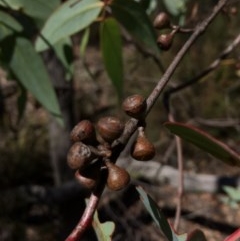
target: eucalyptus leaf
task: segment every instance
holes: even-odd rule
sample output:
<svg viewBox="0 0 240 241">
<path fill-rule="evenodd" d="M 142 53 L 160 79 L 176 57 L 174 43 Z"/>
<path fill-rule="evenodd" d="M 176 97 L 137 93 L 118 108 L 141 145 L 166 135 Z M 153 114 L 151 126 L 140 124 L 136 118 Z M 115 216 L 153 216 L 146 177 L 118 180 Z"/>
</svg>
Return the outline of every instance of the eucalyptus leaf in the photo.
<svg viewBox="0 0 240 241">
<path fill-rule="evenodd" d="M 83 34 L 80 45 L 80 54 L 82 58 L 84 58 L 86 49 L 89 39 L 90 33 L 90 29 L 88 28 L 86 28 Z"/>
<path fill-rule="evenodd" d="M 41 19 L 45 19 L 50 15 L 52 11 L 58 7 L 60 3 L 60 0 L 49 0 L 51 1 L 43 0 L 0 0 L 0 5 L 10 8 L 10 9 L 23 12 L 25 14 L 34 18 Z"/>
<path fill-rule="evenodd" d="M 238 202 L 240 202 L 240 189 L 229 186 L 223 186 L 223 190 L 224 190 L 231 200 Z"/>
<path fill-rule="evenodd" d="M 155 222 L 162 231 L 169 241 L 187 241 L 187 235 L 186 233 L 182 234 L 177 234 L 168 222 L 164 215 L 161 211 L 156 202 L 151 198 L 149 194 L 146 193 L 142 187 L 138 186 L 136 189 L 140 195 L 140 197 L 148 212 L 151 216 Z"/>
<path fill-rule="evenodd" d="M 45 50 L 59 41 L 63 38 L 67 37 L 85 28 L 90 25 L 94 21 L 95 21 L 101 10 L 104 4 L 102 1 L 96 0 L 83 0 L 79 2 L 76 0 L 69 0 L 64 3 L 55 11 L 53 13 L 46 22 L 41 32 L 41 35 L 37 39 L 36 43 L 36 47 L 37 51 L 41 51 Z"/>
<path fill-rule="evenodd" d="M 0 42 L 3 39 L 16 32 L 21 32 L 23 29 L 22 25 L 19 24 L 12 16 L 5 12 L 1 11 L 0 12 Z"/>
<path fill-rule="evenodd" d="M 65 79 L 68 80 L 72 79 L 73 75 L 73 62 L 72 45 L 71 38 L 67 37 L 63 39 L 62 39 L 54 46 L 54 50 L 59 60 L 60 60 L 64 67 L 66 71 L 66 75 Z"/>
<path fill-rule="evenodd" d="M 141 6 L 140 3 L 138 3 L 132 0 L 113 0 L 110 6 L 112 10 L 113 15 L 123 26 L 136 40 L 137 41 L 143 44 L 146 48 L 150 49 L 153 53 L 158 54 L 159 54 L 159 49 L 156 41 L 157 37 L 152 24 L 149 18 L 144 10 Z"/>
<path fill-rule="evenodd" d="M 123 90 L 123 69 L 122 48 L 122 44 L 119 25 L 118 24 L 115 19 L 111 18 L 107 18 L 106 20 L 101 23 L 100 37 L 101 49 L 102 54 L 106 70 L 111 80 L 117 91 L 119 98 L 121 98 Z"/>
<path fill-rule="evenodd" d="M 15 48 L 10 62 L 10 68 L 15 75 L 24 87 L 33 94 L 33 95 L 52 115 L 56 117 L 59 123 L 63 124 L 60 109 L 57 98 L 49 77 L 47 71 L 41 58 L 36 52 L 33 47 L 31 42 L 24 38 L 18 37 L 16 40 Z"/>
<path fill-rule="evenodd" d="M 98 240 L 105 241 L 110 241 L 112 240 L 112 236 L 115 229 L 115 225 L 114 223 L 109 221 L 102 223 L 99 220 L 99 219 L 98 215 L 97 210 L 94 215 L 94 219 L 93 220 L 92 225 L 97 236 Z"/>
<path fill-rule="evenodd" d="M 207 133 L 193 126 L 176 122 L 166 122 L 165 125 L 172 133 L 193 144 L 203 150 L 207 152 L 220 160 L 221 160 L 227 164 L 234 166 L 240 166 L 240 157 L 238 153 L 237 153 L 225 144 L 222 142 L 216 139 Z"/>
<path fill-rule="evenodd" d="M 186 4 L 187 0 L 165 0 L 163 1 L 167 9 L 172 15 L 177 16 L 181 15 L 186 12 Z"/>
</svg>

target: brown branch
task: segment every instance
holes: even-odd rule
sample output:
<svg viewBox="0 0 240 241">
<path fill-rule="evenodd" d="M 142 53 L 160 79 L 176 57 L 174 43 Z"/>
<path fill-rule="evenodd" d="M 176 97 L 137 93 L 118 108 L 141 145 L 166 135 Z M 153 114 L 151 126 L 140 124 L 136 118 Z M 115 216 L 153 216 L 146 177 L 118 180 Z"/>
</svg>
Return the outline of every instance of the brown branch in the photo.
<svg viewBox="0 0 240 241">
<path fill-rule="evenodd" d="M 211 14 L 201 23 L 197 26 L 195 30 L 177 54 L 173 60 L 152 92 L 147 99 L 147 109 L 145 115 L 147 115 L 150 111 L 166 85 L 169 81 L 175 70 L 180 62 L 191 46 L 201 34 L 205 31 L 208 26 L 216 16 L 221 10 L 227 2 L 229 0 L 220 0 L 213 10 Z M 82 235 L 86 228 L 90 226 L 90 221 L 91 221 L 103 191 L 104 187 L 101 185 L 97 193 L 92 193 L 90 199 L 82 217 L 76 227 L 66 240 L 67 241 L 78 241 Z M 112 145 L 113 153 L 112 161 L 115 162 L 131 136 L 137 128 L 139 122 L 135 119 L 130 119 L 125 126 L 124 131 L 122 135 L 118 140 L 114 141 Z"/>
<path fill-rule="evenodd" d="M 238 34 L 231 44 L 220 53 L 219 57 L 212 62 L 209 66 L 200 73 L 188 81 L 187 81 L 184 83 L 170 89 L 164 93 L 163 101 L 167 110 L 169 109 L 169 102 L 171 95 L 188 87 L 196 83 L 206 76 L 211 72 L 218 68 L 222 60 L 226 59 L 227 56 L 239 45 L 240 41 L 240 34 Z"/>
</svg>

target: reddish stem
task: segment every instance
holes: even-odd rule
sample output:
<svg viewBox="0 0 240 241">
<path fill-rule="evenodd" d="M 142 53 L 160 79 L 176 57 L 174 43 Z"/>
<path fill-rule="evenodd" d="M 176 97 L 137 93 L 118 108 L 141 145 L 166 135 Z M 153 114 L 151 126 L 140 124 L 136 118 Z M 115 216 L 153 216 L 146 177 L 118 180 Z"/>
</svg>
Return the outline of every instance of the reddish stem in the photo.
<svg viewBox="0 0 240 241">
<path fill-rule="evenodd" d="M 237 241 L 238 238 L 240 238 L 240 229 L 237 229 L 237 230 L 225 239 L 224 241 Z"/>
<path fill-rule="evenodd" d="M 67 241 L 76 241 L 80 240 L 86 229 L 87 229 L 91 226 L 94 214 L 97 208 L 100 198 L 101 195 L 104 189 L 105 185 L 102 185 L 103 182 L 101 182 L 96 189 L 91 195 L 88 202 L 83 214 L 80 220 L 69 236 L 64 240 Z"/>
</svg>

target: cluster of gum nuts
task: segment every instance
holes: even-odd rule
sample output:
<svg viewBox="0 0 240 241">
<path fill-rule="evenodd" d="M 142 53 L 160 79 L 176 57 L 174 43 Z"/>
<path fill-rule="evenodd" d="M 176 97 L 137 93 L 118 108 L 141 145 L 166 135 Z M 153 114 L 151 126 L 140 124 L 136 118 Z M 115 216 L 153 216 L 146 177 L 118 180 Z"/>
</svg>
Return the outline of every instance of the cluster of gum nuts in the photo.
<svg viewBox="0 0 240 241">
<path fill-rule="evenodd" d="M 67 162 L 70 168 L 76 170 L 75 176 L 79 183 L 80 183 L 87 188 L 93 190 L 101 179 L 103 172 L 107 174 L 107 179 L 106 183 L 108 188 L 115 191 L 120 190 L 127 186 L 130 181 L 130 175 L 125 169 L 117 165 L 111 161 L 112 157 L 112 151 L 111 144 L 122 135 L 124 129 L 124 125 L 118 118 L 111 116 L 107 116 L 99 119 L 95 126 L 93 123 L 88 120 L 82 120 L 75 126 L 71 132 L 70 137 L 73 144 L 70 148 L 67 157 Z M 138 135 L 131 149 L 131 155 L 135 160 L 144 161 L 151 160 L 155 155 L 155 150 L 154 146 L 147 138 L 144 132 L 144 126 L 138 126 Z M 140 120 L 143 118 L 146 108 L 146 100 L 140 95 L 132 95 L 125 99 L 122 105 L 123 109 L 129 116 Z"/>
<path fill-rule="evenodd" d="M 167 29 L 171 29 L 171 32 L 169 33 L 163 33 L 158 36 L 157 42 L 159 46 L 159 48 L 166 51 L 170 49 L 172 45 L 175 34 L 180 30 L 179 26 L 175 25 L 174 26 L 171 22 L 168 14 L 164 12 L 160 12 L 156 17 L 154 20 L 153 25 L 156 29 L 160 30 Z"/>
</svg>

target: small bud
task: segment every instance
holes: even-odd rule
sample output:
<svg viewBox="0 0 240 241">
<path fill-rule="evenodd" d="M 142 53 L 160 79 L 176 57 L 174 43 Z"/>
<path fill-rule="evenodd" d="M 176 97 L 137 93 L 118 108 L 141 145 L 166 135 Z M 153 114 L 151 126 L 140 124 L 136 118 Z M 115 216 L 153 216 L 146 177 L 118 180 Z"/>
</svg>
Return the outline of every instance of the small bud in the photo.
<svg viewBox="0 0 240 241">
<path fill-rule="evenodd" d="M 179 30 L 174 30 L 171 33 L 167 34 L 162 34 L 158 37 L 157 42 L 158 44 L 161 49 L 166 51 L 170 49 L 172 45 L 175 33 Z"/>
<path fill-rule="evenodd" d="M 165 28 L 169 28 L 171 24 L 170 23 L 169 15 L 168 14 L 164 12 L 160 12 L 156 17 L 153 24 L 155 28 L 160 29 L 160 30 Z"/>
<path fill-rule="evenodd" d="M 135 94 L 137 95 L 134 95 L 127 97 L 124 101 L 122 105 L 122 107 L 126 114 L 137 119 L 141 118 L 144 115 L 146 108 L 147 107 L 145 98 L 143 96 L 139 95 Z"/>
<path fill-rule="evenodd" d="M 96 156 L 91 150 L 88 146 L 80 142 L 77 142 L 73 144 L 73 145 L 70 149 L 67 156 L 67 162 L 70 168 L 75 169 L 82 168 L 84 167 L 92 161 Z"/>
<path fill-rule="evenodd" d="M 128 172 L 125 169 L 118 166 L 114 164 L 109 161 L 106 161 L 106 165 L 108 170 L 107 187 L 111 190 L 116 191 L 120 190 L 126 187 L 130 181 L 130 176 Z"/>
<path fill-rule="evenodd" d="M 70 137 L 73 142 L 78 142 L 82 141 L 83 143 L 90 144 L 96 142 L 96 135 L 94 125 L 88 120 L 82 120 L 75 126 L 71 132 Z"/>
<path fill-rule="evenodd" d="M 143 128 L 139 128 L 139 133 L 137 138 L 133 145 L 131 153 L 132 157 L 137 160 L 142 161 L 147 161 L 152 159 L 155 155 L 155 148 L 153 144 L 149 141 L 145 135 Z"/>
</svg>

